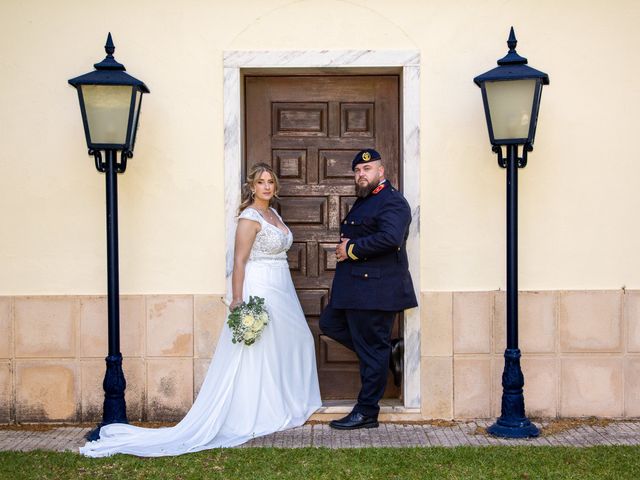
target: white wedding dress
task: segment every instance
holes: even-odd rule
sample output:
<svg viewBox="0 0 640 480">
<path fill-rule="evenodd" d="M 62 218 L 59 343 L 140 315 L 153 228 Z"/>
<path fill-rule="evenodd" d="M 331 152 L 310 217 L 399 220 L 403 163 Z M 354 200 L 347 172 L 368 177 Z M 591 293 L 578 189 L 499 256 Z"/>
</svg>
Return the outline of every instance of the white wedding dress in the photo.
<svg viewBox="0 0 640 480">
<path fill-rule="evenodd" d="M 174 427 L 153 429 L 137 427 L 126 424 L 112 424 L 101 427 L 99 440 L 91 442 L 80 448 L 80 453 L 92 457 L 102 457 L 122 453 L 148 457 L 176 455 L 213 448 L 236 446 L 256 437 L 301 425 L 321 406 L 313 338 L 307 324 L 294 288 L 288 267 L 286 253 L 292 243 L 292 234 L 270 224 L 255 209 L 247 208 L 239 216 L 260 223 L 261 229 L 257 235 L 246 266 L 243 293 L 245 302 L 251 296 L 263 296 L 270 319 L 259 340 L 251 346 L 232 343 L 230 329 L 225 322 L 216 350 L 199 393 L 192 407 L 181 422 Z"/>
</svg>

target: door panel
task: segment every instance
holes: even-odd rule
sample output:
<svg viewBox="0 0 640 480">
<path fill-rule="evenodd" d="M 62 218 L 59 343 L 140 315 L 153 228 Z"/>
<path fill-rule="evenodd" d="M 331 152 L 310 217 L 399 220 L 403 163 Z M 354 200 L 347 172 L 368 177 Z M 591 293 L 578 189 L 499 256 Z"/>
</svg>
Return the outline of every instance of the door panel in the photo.
<svg viewBox="0 0 640 480">
<path fill-rule="evenodd" d="M 279 211 L 294 235 L 294 243 L 288 254 L 291 273 L 299 298 L 315 340 L 322 399 L 348 399 L 356 397 L 360 387 L 358 362 L 354 353 L 321 334 L 318 326 L 319 315 L 328 302 L 335 266 L 334 248 L 339 239 L 339 224 L 356 200 L 351 162 L 357 151 L 366 148 L 376 148 L 385 160 L 386 178 L 399 187 L 399 79 L 397 75 L 359 76 L 331 76 L 245 76 L 245 171 L 258 162 L 270 163 L 281 180 Z M 385 397 L 397 398 L 401 393 L 389 380 Z M 398 335 L 399 321 L 395 322 L 394 335 Z"/>
</svg>

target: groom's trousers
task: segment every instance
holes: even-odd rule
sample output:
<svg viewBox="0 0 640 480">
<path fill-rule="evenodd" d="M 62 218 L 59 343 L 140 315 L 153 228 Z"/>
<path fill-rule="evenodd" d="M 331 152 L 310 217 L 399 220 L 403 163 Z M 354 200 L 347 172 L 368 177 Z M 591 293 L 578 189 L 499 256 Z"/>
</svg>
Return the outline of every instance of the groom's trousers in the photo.
<svg viewBox="0 0 640 480">
<path fill-rule="evenodd" d="M 361 413 L 366 416 L 377 417 L 379 410 L 378 403 L 383 396 L 387 381 L 391 348 L 390 342 L 395 312 L 372 310 L 335 309 L 328 305 L 322 313 L 320 320 L 320 328 L 323 333 L 355 352 L 360 362 L 360 376 L 362 385 L 354 411 Z"/>
</svg>

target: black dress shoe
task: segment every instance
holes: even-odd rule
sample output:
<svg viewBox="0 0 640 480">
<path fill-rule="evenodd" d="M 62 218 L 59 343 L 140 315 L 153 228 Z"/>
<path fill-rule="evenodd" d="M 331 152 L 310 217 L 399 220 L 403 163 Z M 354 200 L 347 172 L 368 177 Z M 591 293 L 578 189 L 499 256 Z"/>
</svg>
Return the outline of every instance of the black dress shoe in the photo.
<svg viewBox="0 0 640 480">
<path fill-rule="evenodd" d="M 404 349 L 404 341 L 402 338 L 398 338 L 391 341 L 391 352 L 389 362 L 389 367 L 392 373 L 393 377 L 394 385 L 398 387 L 401 385 L 403 373 Z"/>
<path fill-rule="evenodd" d="M 372 417 L 366 416 L 359 412 L 352 412 L 345 417 L 338 420 L 334 420 L 329 423 L 331 428 L 343 430 L 349 430 L 363 428 L 376 428 L 380 426 L 376 417 Z"/>
</svg>

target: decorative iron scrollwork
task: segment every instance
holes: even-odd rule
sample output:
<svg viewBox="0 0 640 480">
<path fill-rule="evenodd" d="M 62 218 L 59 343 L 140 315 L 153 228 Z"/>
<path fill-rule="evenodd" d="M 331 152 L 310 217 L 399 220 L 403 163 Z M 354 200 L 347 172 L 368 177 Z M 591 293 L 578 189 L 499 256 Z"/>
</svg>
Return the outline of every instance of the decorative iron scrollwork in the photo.
<svg viewBox="0 0 640 480">
<path fill-rule="evenodd" d="M 522 157 L 517 157 L 516 161 L 518 168 L 522 168 L 526 167 L 528 161 L 527 156 L 528 152 L 533 151 L 533 146 L 530 144 L 524 144 L 522 152 Z M 507 168 L 507 159 L 503 156 L 502 146 L 498 145 L 492 145 L 492 151 L 497 154 L 498 160 L 497 158 L 498 164 L 501 168 Z M 517 145 L 516 147 L 516 153 L 517 151 Z"/>
<path fill-rule="evenodd" d="M 116 162 L 116 172 L 119 173 L 124 173 L 126 169 L 128 159 L 133 157 L 133 153 L 129 150 L 122 150 L 121 155 L 120 162 Z"/>
<path fill-rule="evenodd" d="M 502 147 L 497 145 L 493 145 L 492 147 L 492 151 L 497 154 L 498 158 L 498 165 L 502 168 L 506 168 L 507 164 L 506 160 L 503 156 L 502 151 Z"/>
<path fill-rule="evenodd" d="M 103 159 L 101 151 L 97 150 L 89 149 L 88 154 L 93 156 L 95 161 L 96 168 L 99 172 L 104 173 L 107 171 L 107 162 Z M 115 167 L 116 173 L 124 173 L 126 169 L 127 165 L 127 160 L 133 157 L 133 153 L 129 150 L 122 150 L 120 159 L 119 163 L 116 159 Z"/>
<path fill-rule="evenodd" d="M 89 149 L 88 154 L 93 156 L 95 161 L 95 165 L 97 170 L 102 173 L 105 173 L 107 169 L 107 165 L 105 161 L 103 161 L 101 152 L 98 150 Z"/>
</svg>

